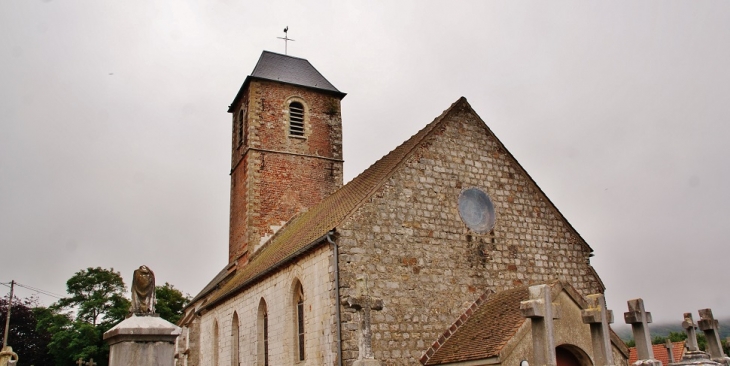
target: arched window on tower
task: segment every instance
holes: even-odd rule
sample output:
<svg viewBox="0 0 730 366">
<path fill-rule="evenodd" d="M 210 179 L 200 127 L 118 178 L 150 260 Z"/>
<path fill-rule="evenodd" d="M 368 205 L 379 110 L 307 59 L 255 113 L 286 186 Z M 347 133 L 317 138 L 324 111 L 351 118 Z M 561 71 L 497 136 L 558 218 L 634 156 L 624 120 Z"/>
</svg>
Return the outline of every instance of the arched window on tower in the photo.
<svg viewBox="0 0 730 366">
<path fill-rule="evenodd" d="M 289 105 L 289 136 L 304 136 L 304 108 L 301 102 L 291 102 Z"/>
<path fill-rule="evenodd" d="M 266 302 L 262 297 L 258 308 L 257 325 L 258 340 L 257 343 L 257 364 L 260 366 L 269 366 L 269 349 L 268 345 L 269 341 L 268 334 L 268 316 Z"/>
<path fill-rule="evenodd" d="M 239 358 L 240 336 L 239 325 L 239 320 L 238 316 L 236 312 L 234 312 L 231 327 L 231 366 L 239 366 L 240 363 Z"/>
<path fill-rule="evenodd" d="M 296 344 L 295 357 L 296 360 L 301 361 L 305 360 L 305 334 L 304 303 L 304 297 L 303 288 L 300 281 L 296 280 L 294 287 L 293 300 L 292 302 L 294 306 L 294 332 L 296 337 L 294 343 Z"/>
</svg>

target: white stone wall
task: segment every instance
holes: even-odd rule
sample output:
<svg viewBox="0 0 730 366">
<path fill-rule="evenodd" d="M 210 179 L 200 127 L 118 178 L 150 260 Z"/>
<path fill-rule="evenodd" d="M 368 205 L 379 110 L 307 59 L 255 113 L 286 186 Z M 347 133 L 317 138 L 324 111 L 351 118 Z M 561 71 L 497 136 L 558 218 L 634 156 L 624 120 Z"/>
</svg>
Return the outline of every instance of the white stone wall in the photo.
<svg viewBox="0 0 730 366">
<path fill-rule="evenodd" d="M 259 365 L 257 350 L 257 316 L 260 299 L 265 299 L 268 311 L 269 357 L 269 365 L 333 365 L 336 359 L 336 334 L 334 310 L 334 274 L 331 245 L 321 245 L 292 264 L 278 271 L 232 298 L 217 306 L 201 316 L 201 365 L 213 365 L 215 345 L 213 332 L 215 321 L 218 322 L 219 336 L 219 365 L 239 365 L 231 362 L 232 347 L 231 327 L 234 311 L 238 314 L 239 321 L 240 341 L 239 352 L 241 365 Z M 294 284 L 297 279 L 301 282 L 304 292 L 305 346 L 305 361 L 298 362 L 295 329 L 296 323 L 294 297 Z"/>
</svg>

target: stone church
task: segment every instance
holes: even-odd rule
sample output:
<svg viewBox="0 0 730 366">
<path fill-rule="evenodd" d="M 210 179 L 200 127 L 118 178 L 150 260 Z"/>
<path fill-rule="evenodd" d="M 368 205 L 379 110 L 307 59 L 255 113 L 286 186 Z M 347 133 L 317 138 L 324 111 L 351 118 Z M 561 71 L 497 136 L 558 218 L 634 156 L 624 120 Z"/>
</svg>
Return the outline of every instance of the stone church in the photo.
<svg viewBox="0 0 730 366">
<path fill-rule="evenodd" d="M 557 353 L 558 365 L 606 365 L 591 343 L 592 326 L 580 321 L 591 308 L 589 296 L 602 296 L 605 287 L 590 263 L 592 250 L 467 102 L 461 97 L 422 129 L 343 186 L 342 122 L 339 102 L 346 96 L 304 59 L 265 51 L 231 103 L 232 128 L 229 255 L 226 265 L 189 304 L 180 323 L 184 332 L 177 342 L 177 365 L 368 365 L 503 364 L 513 366 L 534 360 L 533 344 L 543 338 L 534 334 L 538 320 L 524 316 L 542 314 L 526 308 L 535 285 L 540 284 L 557 311 L 543 320 L 551 326 L 549 352 Z M 613 332 L 604 331 L 604 353 L 614 355 L 612 365 L 626 365 L 627 350 Z"/>
</svg>

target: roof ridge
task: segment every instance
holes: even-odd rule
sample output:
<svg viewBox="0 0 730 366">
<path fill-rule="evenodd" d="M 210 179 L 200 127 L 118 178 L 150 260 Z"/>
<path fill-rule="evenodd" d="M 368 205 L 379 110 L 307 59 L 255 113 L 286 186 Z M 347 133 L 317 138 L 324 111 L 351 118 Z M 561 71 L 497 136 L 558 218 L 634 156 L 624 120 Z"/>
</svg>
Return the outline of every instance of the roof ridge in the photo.
<svg viewBox="0 0 730 366">
<path fill-rule="evenodd" d="M 428 365 L 430 361 L 436 364 L 454 362 L 449 356 L 437 355 L 437 352 L 443 353 L 454 347 L 448 342 L 453 338 L 455 342 L 459 342 L 464 341 L 463 335 L 460 335 L 460 329 L 468 333 L 474 331 L 473 324 L 467 324 L 472 317 L 485 317 L 485 311 L 489 312 L 490 307 L 502 305 L 503 307 L 505 301 L 515 301 L 514 296 L 520 297 L 523 296 L 526 301 L 528 298 L 527 289 L 532 286 L 539 285 L 547 285 L 551 291 L 557 288 L 562 289 L 559 280 L 523 285 L 494 292 L 489 290 L 479 298 L 456 319 L 444 332 L 424 353 L 419 360 L 424 365 Z M 497 352 L 501 352 L 504 348 L 508 339 L 514 337 L 515 332 L 519 331 L 519 327 L 515 328 L 500 330 L 502 331 L 509 331 L 508 337 L 502 339 L 496 343 Z M 520 315 L 518 324 L 524 324 L 525 318 Z M 499 333 L 500 329 L 495 331 Z M 485 352 L 494 352 L 494 350 Z M 476 358 L 470 358 L 471 361 Z M 504 337 L 506 333 L 501 335 Z M 474 357 L 473 353 L 470 357 Z"/>
<path fill-rule="evenodd" d="M 282 54 L 277 52 L 265 50 L 263 50 L 262 52 L 262 56 L 265 53 L 273 54 L 275 55 L 287 57 L 297 59 L 303 60 L 308 62 L 308 59 L 306 59 L 302 57 L 293 56 L 286 54 Z"/>
<path fill-rule="evenodd" d="M 443 120 L 446 115 L 454 109 L 455 105 L 461 101 L 466 101 L 465 97 L 461 97 L 431 122 L 388 153 L 373 163 L 350 181 L 325 198 L 319 203 L 308 210 L 294 216 L 268 240 L 262 245 L 262 249 L 284 232 L 287 227 L 296 220 L 304 217 L 309 212 L 326 201 L 339 198 L 335 196 L 347 186 L 353 183 L 357 185 L 356 181 L 367 173 L 375 166 L 385 159 L 397 150 L 410 142 L 423 132 L 423 136 L 408 150 L 403 155 L 383 176 L 378 184 L 371 187 L 368 194 L 364 195 L 342 218 L 335 223 L 335 227 L 361 206 L 368 198 L 372 196 L 385 181 L 402 163 L 410 154 L 430 133 L 436 125 Z"/>
<path fill-rule="evenodd" d="M 357 176 L 350 181 L 352 182 L 364 174 L 374 166 L 380 162 L 400 148 L 408 144 L 412 139 L 416 138 L 419 134 L 424 133 L 421 137 L 415 141 L 412 147 L 404 152 L 403 156 L 397 161 L 381 179 L 377 184 L 370 188 L 370 192 L 363 197 L 342 219 L 337 222 L 338 225 L 352 213 L 356 210 L 384 184 L 388 177 L 400 167 L 406 159 L 431 133 L 436 125 L 443 121 L 446 116 L 455 109 L 455 106 L 460 102 L 466 102 L 465 98 L 461 97 L 431 122 L 408 139 L 372 164 Z"/>
<path fill-rule="evenodd" d="M 476 111 L 469 105 L 469 107 L 472 111 L 482 123 L 486 129 L 499 145 L 504 152 L 516 163 L 516 165 L 529 180 L 537 189 L 539 194 L 546 200 L 550 207 L 552 207 L 562 221 L 567 224 L 568 228 L 577 235 L 581 243 L 588 248 L 590 252 L 594 252 L 592 248 L 588 243 L 574 227 L 537 183 L 535 180 L 504 144 L 502 142 L 499 138 L 491 129 Z M 601 287 L 602 285 L 605 290 L 605 286 L 598 276 Z"/>
<path fill-rule="evenodd" d="M 291 259 L 291 255 L 316 244 L 321 237 L 338 226 L 369 199 L 405 161 L 418 146 L 429 137 L 434 130 L 448 115 L 462 106 L 468 106 L 467 98 L 461 97 L 431 122 L 400 145 L 378 160 L 349 182 L 306 211 L 292 218 L 264 243 L 246 265 L 237 271 L 233 278 L 221 287 L 221 292 L 213 297 L 203 308 L 207 307 L 221 301 L 247 285 L 253 277 L 254 278 L 265 272 L 267 268 L 275 267 L 286 261 Z M 327 209 L 335 203 L 340 203 L 341 211 Z M 302 223 L 318 223 L 320 227 L 314 224 L 304 229 Z M 394 159 L 390 162 L 389 157 Z"/>
</svg>

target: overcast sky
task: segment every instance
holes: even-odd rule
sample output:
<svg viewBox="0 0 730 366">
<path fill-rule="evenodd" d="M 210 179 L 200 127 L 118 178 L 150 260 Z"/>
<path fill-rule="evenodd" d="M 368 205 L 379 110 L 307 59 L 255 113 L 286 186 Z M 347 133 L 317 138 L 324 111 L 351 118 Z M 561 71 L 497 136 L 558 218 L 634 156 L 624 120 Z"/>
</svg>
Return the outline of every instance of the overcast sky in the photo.
<svg viewBox="0 0 730 366">
<path fill-rule="evenodd" d="M 606 285 L 608 302 L 620 324 L 627 300 L 641 296 L 656 321 L 681 322 L 682 313 L 712 307 L 716 316 L 730 318 L 730 294 L 727 290 L 730 226 L 730 122 L 730 1 L 519 2 L 333 1 L 145 1 L 3 0 L 0 9 L 0 282 L 15 281 L 59 294 L 65 293 L 65 281 L 82 268 L 99 266 L 119 270 L 130 285 L 133 270 L 144 263 L 155 271 L 158 284 L 169 282 L 193 296 L 227 263 L 231 124 L 227 107 L 264 50 L 284 53 L 283 28 L 289 25 L 289 54 L 307 59 L 336 87 L 348 94 L 342 102 L 346 182 L 426 125 L 463 95 L 595 251 L 592 263 Z M 50 304 L 55 298 L 40 296 L 41 303 Z"/>
</svg>

